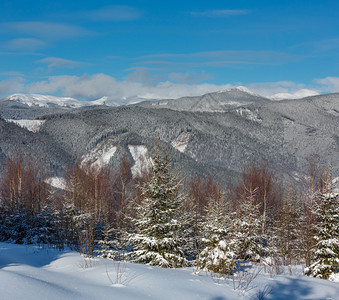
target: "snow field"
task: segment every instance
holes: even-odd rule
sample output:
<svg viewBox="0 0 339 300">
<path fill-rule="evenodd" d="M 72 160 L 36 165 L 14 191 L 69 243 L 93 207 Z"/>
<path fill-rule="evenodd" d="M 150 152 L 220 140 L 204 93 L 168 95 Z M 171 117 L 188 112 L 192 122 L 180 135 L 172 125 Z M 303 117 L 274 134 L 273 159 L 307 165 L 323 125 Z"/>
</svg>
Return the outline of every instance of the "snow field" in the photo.
<svg viewBox="0 0 339 300">
<path fill-rule="evenodd" d="M 339 283 L 313 278 L 300 275 L 300 268 L 294 271 L 295 275 L 287 275 L 271 277 L 260 267 L 260 274 L 254 278 L 245 294 L 239 289 L 234 291 L 231 278 L 226 282 L 222 279 L 213 278 L 204 271 L 197 275 L 193 275 L 194 268 L 172 269 L 165 269 L 138 264 L 128 263 L 120 263 L 105 259 L 86 259 L 75 252 L 50 249 L 42 249 L 37 246 L 27 246 L 4 243 L 0 243 L 0 299 L 24 299 L 28 300 L 43 299 L 133 299 L 221 299 L 256 299 L 259 290 L 268 292 L 265 299 L 338 299 L 339 291 Z M 120 270 L 122 281 L 117 280 L 117 270 Z M 254 273 L 259 268 L 253 268 Z"/>
</svg>

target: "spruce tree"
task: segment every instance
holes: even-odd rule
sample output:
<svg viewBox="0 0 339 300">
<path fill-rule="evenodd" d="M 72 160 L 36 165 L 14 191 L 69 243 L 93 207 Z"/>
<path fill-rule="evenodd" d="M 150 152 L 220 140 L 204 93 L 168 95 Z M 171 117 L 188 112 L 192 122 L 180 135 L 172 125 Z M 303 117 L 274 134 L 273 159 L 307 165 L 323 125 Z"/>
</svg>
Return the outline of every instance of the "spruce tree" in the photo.
<svg viewBox="0 0 339 300">
<path fill-rule="evenodd" d="M 195 200 L 186 198 L 183 205 L 179 219 L 181 223 L 181 242 L 182 248 L 187 259 L 187 263 L 190 265 L 194 264 L 197 259 L 198 259 L 201 248 L 201 243 L 204 225 L 203 216 L 199 209 L 197 205 L 193 201 Z"/>
<path fill-rule="evenodd" d="M 99 240 L 97 243 L 100 248 L 100 249 L 96 251 L 98 255 L 104 258 L 115 260 L 119 260 L 124 259 L 124 254 L 122 250 L 121 252 L 121 246 L 117 239 L 114 238 L 114 228 L 110 227 L 106 224 L 104 231 L 103 229 L 104 237 L 104 238 Z"/>
<path fill-rule="evenodd" d="M 296 196 L 290 194 L 289 183 L 287 189 L 285 200 L 281 208 L 277 217 L 276 224 L 275 232 L 278 239 L 276 243 L 278 254 L 283 260 L 284 265 L 292 265 L 292 260 L 297 261 L 300 257 L 301 250 L 300 229 L 302 225 L 302 219 L 301 204 L 298 205 L 298 201 Z"/>
<path fill-rule="evenodd" d="M 154 148 L 153 155 L 152 175 L 149 181 L 140 186 L 142 199 L 141 205 L 138 206 L 136 212 L 137 217 L 134 221 L 137 231 L 136 233 L 130 235 L 129 241 L 134 250 L 130 255 L 134 262 L 153 265 L 163 267 L 170 267 L 174 268 L 183 266 L 185 262 L 183 251 L 180 245 L 179 235 L 181 227 L 179 216 L 181 206 L 183 198 L 179 193 L 180 181 L 177 174 L 173 174 L 171 170 L 171 162 L 168 155 L 168 150 L 163 154 L 157 153 Z"/>
<path fill-rule="evenodd" d="M 211 201 L 207 209 L 206 219 L 204 223 L 204 237 L 202 241 L 205 246 L 199 257 L 198 266 L 199 269 L 221 274 L 230 274 L 236 268 L 235 254 L 233 250 L 233 244 L 230 238 L 229 231 L 230 220 L 226 205 L 226 204 L 221 198 L 218 189 L 218 194 L 215 201 Z"/>
<path fill-rule="evenodd" d="M 243 203 L 241 203 L 239 208 L 238 215 L 234 218 L 233 222 L 232 231 L 232 237 L 234 244 L 236 253 L 238 258 L 244 260 L 249 259 L 253 261 L 259 261 L 261 257 L 262 253 L 262 235 L 261 237 L 262 220 L 260 215 L 259 208 L 260 204 L 254 204 L 254 196 L 257 189 L 252 189 L 252 186 L 248 191 L 248 197 L 244 196 Z"/>
<path fill-rule="evenodd" d="M 328 193 L 320 195 L 320 202 L 315 211 L 316 220 L 315 229 L 316 234 L 315 235 L 314 262 L 306 271 L 306 275 L 324 279 L 330 279 L 334 274 L 339 273 L 339 194 L 335 193 Z"/>
</svg>

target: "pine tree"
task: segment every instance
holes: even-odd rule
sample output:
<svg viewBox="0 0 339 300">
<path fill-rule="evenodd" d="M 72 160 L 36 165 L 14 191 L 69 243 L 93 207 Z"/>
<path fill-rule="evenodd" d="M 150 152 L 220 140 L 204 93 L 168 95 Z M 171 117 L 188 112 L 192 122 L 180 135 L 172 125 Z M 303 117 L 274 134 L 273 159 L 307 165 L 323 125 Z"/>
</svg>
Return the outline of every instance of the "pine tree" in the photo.
<svg viewBox="0 0 339 300">
<path fill-rule="evenodd" d="M 154 150 L 153 156 L 152 175 L 149 181 L 140 186 L 142 199 L 141 205 L 137 207 L 137 216 L 134 221 L 137 231 L 136 233 L 130 235 L 129 241 L 134 250 L 130 255 L 134 262 L 148 264 L 163 267 L 180 267 L 184 265 L 185 260 L 182 248 L 180 246 L 179 234 L 181 226 L 179 219 L 179 212 L 183 199 L 179 193 L 180 182 L 178 178 L 177 174 L 172 174 L 170 165 L 171 165 L 168 155 L 168 149 L 164 155 L 161 155 Z"/>
<path fill-rule="evenodd" d="M 324 279 L 330 279 L 333 274 L 339 273 L 339 194 L 333 193 L 328 193 L 320 195 L 320 202 L 315 211 L 316 220 L 315 229 L 315 239 L 314 262 L 306 271 L 306 275 Z"/>
<path fill-rule="evenodd" d="M 205 236 L 202 241 L 205 246 L 199 257 L 198 266 L 199 269 L 221 274 L 230 274 L 236 268 L 235 254 L 233 250 L 233 245 L 229 235 L 229 229 L 230 221 L 229 216 L 225 202 L 221 199 L 219 189 L 215 201 L 211 201 L 209 206 L 207 209 L 206 219 L 204 223 L 205 232 Z"/>
</svg>

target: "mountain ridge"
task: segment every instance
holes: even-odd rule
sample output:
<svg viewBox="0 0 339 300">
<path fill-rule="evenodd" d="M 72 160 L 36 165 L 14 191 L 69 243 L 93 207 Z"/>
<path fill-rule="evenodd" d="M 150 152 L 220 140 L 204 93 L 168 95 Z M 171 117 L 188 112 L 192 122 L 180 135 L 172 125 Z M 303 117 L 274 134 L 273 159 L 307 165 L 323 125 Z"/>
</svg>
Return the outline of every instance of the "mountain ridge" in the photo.
<svg viewBox="0 0 339 300">
<path fill-rule="evenodd" d="M 44 161 L 52 174 L 54 169 L 61 170 L 69 163 L 80 158 L 89 161 L 93 158 L 98 163 L 102 160 L 113 167 L 118 167 L 121 158 L 125 155 L 135 165 L 139 164 L 135 151 L 152 153 L 152 145 L 157 144 L 159 139 L 162 148 L 168 146 L 174 162 L 175 168 L 183 170 L 185 176 L 207 176 L 232 181 L 244 165 L 267 161 L 278 171 L 286 176 L 303 178 L 307 172 L 310 158 L 315 157 L 324 165 L 332 160 L 334 174 L 339 173 L 339 137 L 338 133 L 339 123 L 339 93 L 308 97 L 297 100 L 270 101 L 265 100 L 249 103 L 245 100 L 240 106 L 234 106 L 226 111 L 189 111 L 164 108 L 145 107 L 134 105 L 113 107 L 105 106 L 95 106 L 70 109 L 31 107 L 11 108 L 13 112 L 32 111 L 49 112 L 37 117 L 41 120 L 37 132 L 29 132 L 12 122 L 2 121 L 3 128 L 0 143 L 0 165 L 18 149 L 34 157 L 44 156 Z M 19 125 L 26 123 L 14 121 Z M 238 94 L 243 92 L 233 91 Z"/>
</svg>

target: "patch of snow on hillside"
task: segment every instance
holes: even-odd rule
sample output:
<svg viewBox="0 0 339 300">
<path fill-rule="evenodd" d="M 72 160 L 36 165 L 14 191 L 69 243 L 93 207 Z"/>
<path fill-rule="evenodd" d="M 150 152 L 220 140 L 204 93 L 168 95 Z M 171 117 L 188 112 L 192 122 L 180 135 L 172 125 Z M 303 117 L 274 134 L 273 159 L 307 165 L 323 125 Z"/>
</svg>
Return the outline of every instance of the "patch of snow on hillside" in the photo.
<svg viewBox="0 0 339 300">
<path fill-rule="evenodd" d="M 337 177 L 332 180 L 332 185 L 333 193 L 339 194 L 339 177 Z"/>
<path fill-rule="evenodd" d="M 177 138 L 171 142 L 171 144 L 174 148 L 183 153 L 184 153 L 188 144 L 190 136 L 190 133 L 186 132 L 182 132 Z"/>
<path fill-rule="evenodd" d="M 92 167 L 96 167 L 100 168 L 106 166 L 104 165 L 108 165 L 111 159 L 114 155 L 117 149 L 117 147 L 104 142 L 102 142 L 88 153 L 82 157 L 82 164 L 85 164 L 90 163 Z"/>
<path fill-rule="evenodd" d="M 143 172 L 148 170 L 150 167 L 152 162 L 150 157 L 149 159 L 149 157 L 147 147 L 143 145 L 128 145 L 129 150 L 132 156 L 135 163 L 134 164 L 131 168 L 131 170 L 133 177 L 141 176 Z"/>
<path fill-rule="evenodd" d="M 24 120 L 26 119 L 19 120 L 7 119 L 6 121 L 14 123 L 20 126 L 21 127 L 25 128 L 30 131 L 33 132 L 38 132 L 43 124 L 45 123 L 45 120 Z"/>
<path fill-rule="evenodd" d="M 51 177 L 46 180 L 46 183 L 55 188 L 63 190 L 66 190 L 66 183 L 65 178 L 59 177 Z"/>
<path fill-rule="evenodd" d="M 240 109 L 236 109 L 237 114 L 244 117 L 249 120 L 256 122 L 262 122 L 262 120 L 256 113 L 252 111 L 247 108 L 238 108 Z"/>
</svg>

